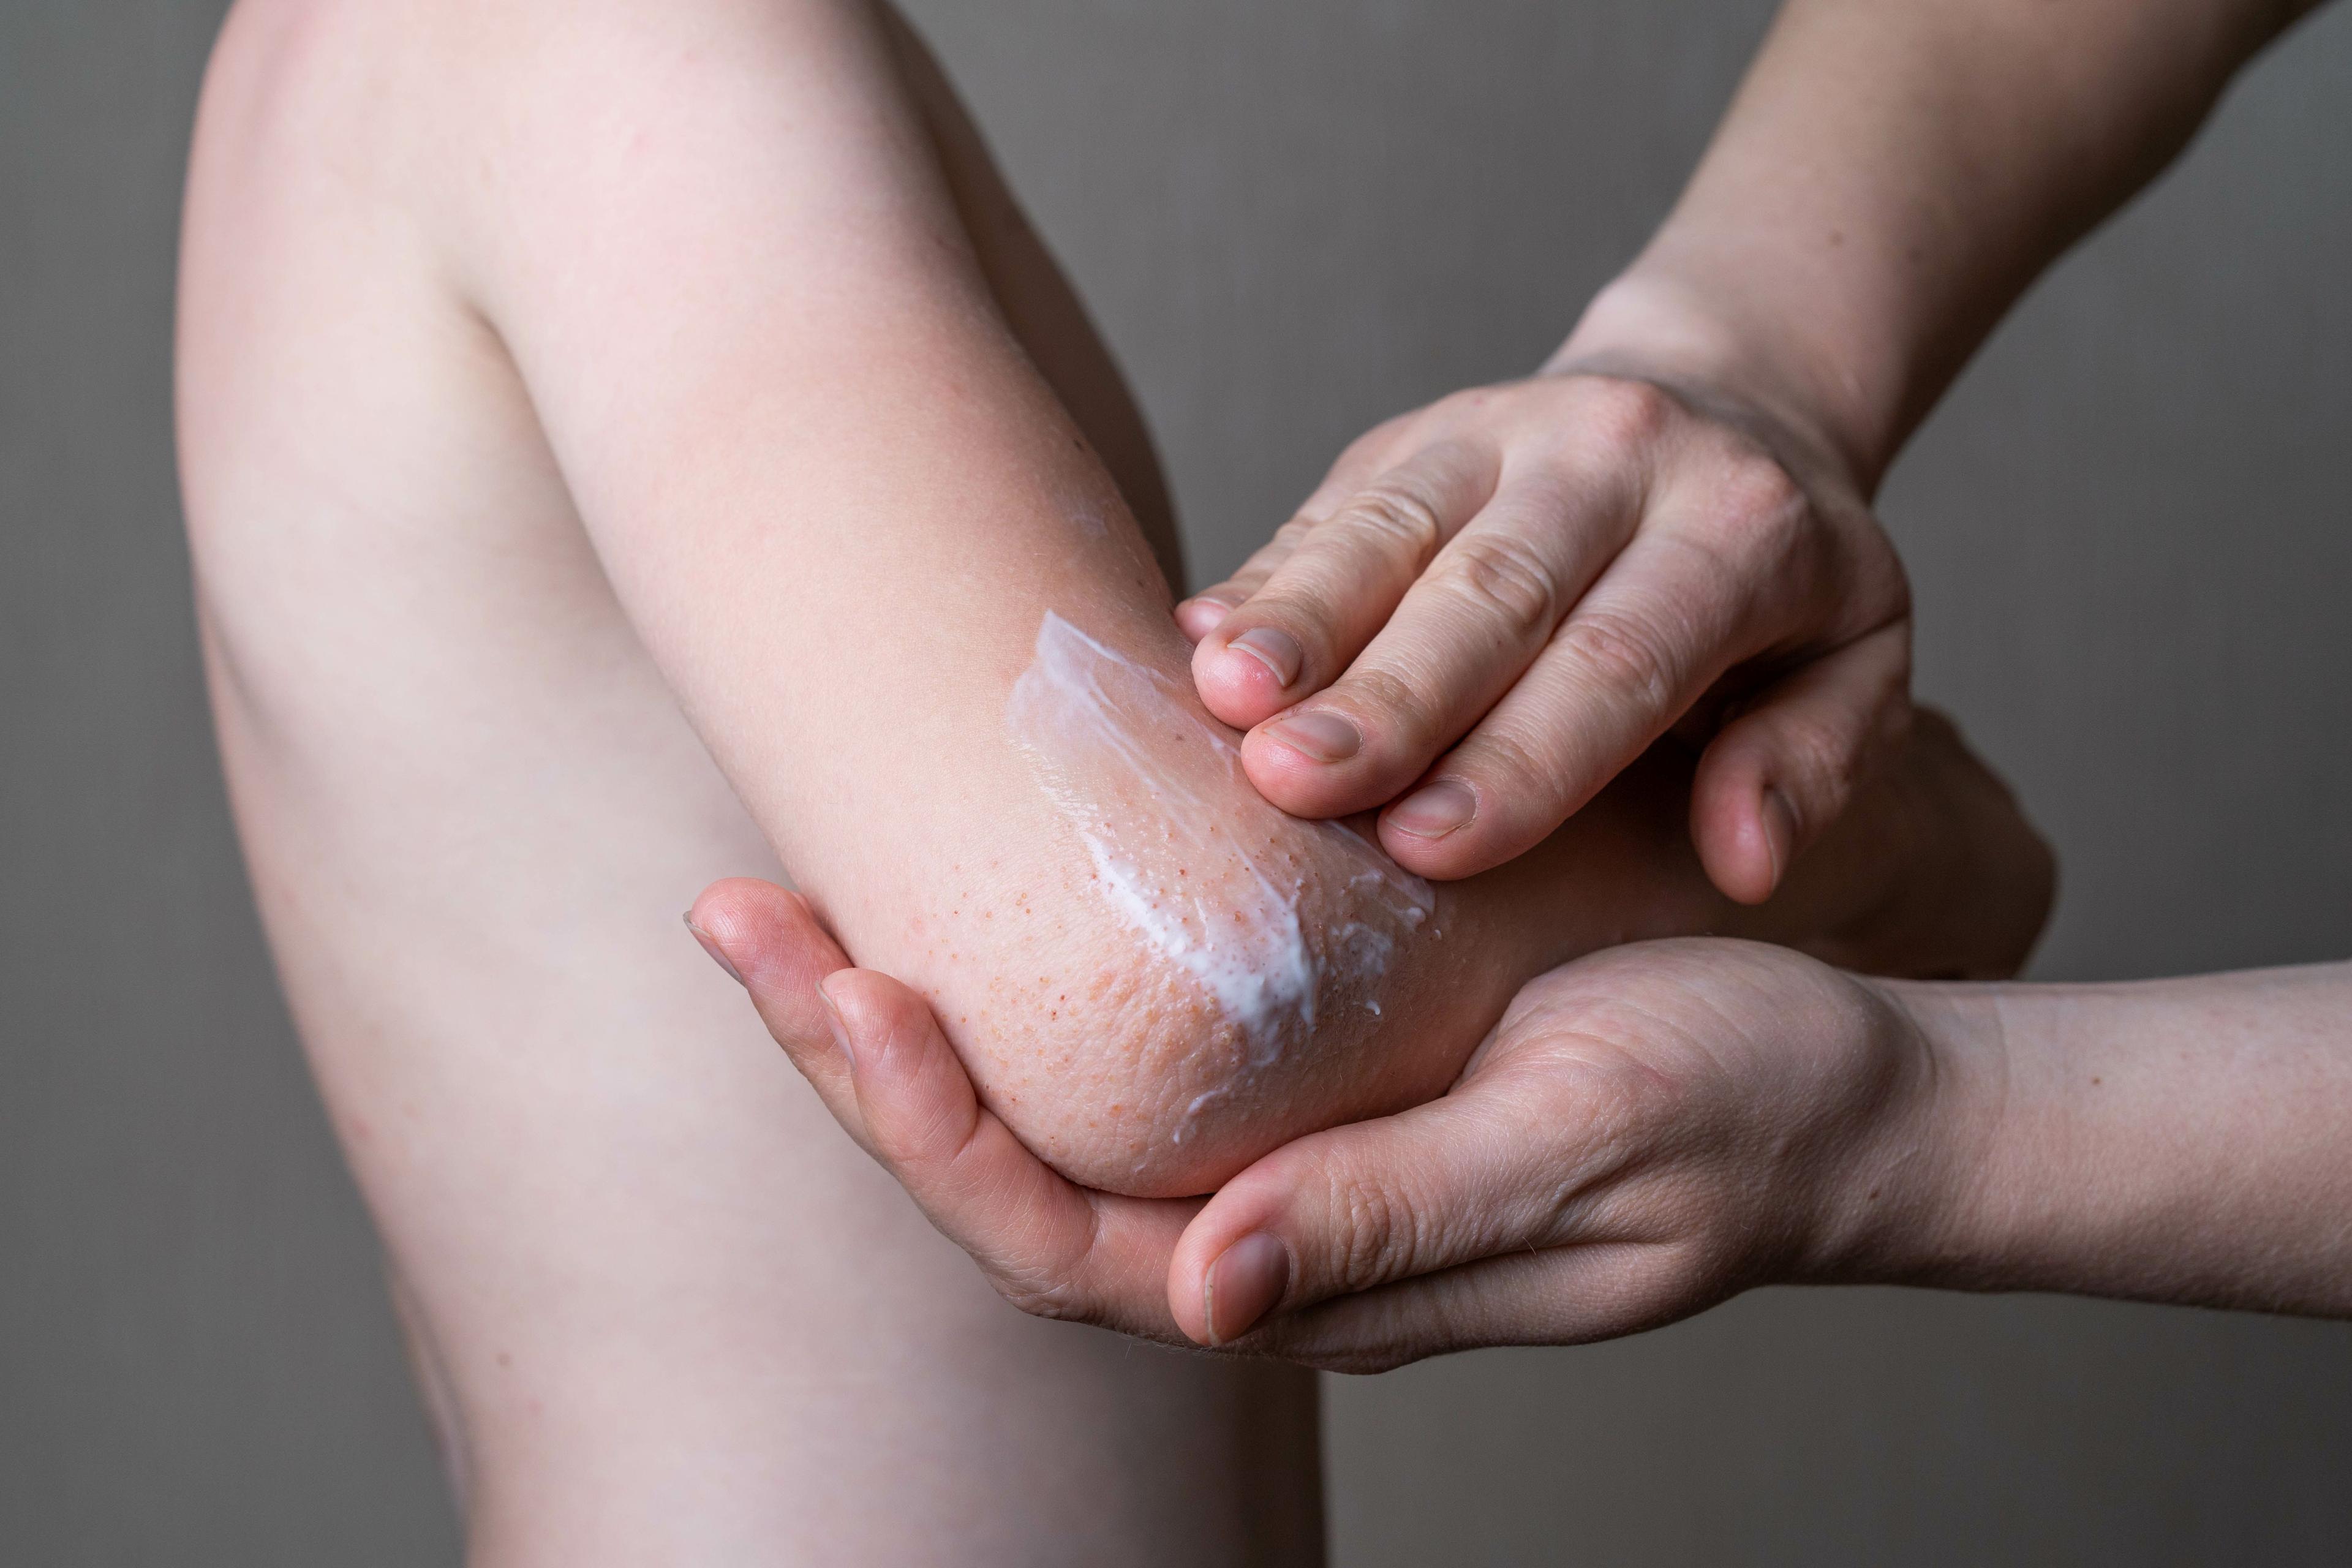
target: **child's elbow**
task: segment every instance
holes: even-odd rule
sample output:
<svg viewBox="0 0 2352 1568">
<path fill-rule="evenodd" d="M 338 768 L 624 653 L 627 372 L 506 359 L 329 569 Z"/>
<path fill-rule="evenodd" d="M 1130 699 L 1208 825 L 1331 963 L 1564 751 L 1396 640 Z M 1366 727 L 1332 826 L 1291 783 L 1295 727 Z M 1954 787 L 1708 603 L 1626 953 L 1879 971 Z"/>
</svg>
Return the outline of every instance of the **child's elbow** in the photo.
<svg viewBox="0 0 2352 1568">
<path fill-rule="evenodd" d="M 1314 1131 L 1414 1103 L 1442 1090 L 1463 1053 L 1433 1036 L 1431 953 L 1353 921 L 1284 933 L 1282 942 L 1229 942 L 1217 952 L 1126 930 L 1095 931 L 1074 963 L 1038 959 L 1025 973 L 992 976 L 986 1014 L 967 1019 L 956 1040 L 992 1108 L 1024 1142 L 1072 1180 L 1088 1187 L 1145 1197 L 1207 1193 L 1272 1149 Z"/>
</svg>

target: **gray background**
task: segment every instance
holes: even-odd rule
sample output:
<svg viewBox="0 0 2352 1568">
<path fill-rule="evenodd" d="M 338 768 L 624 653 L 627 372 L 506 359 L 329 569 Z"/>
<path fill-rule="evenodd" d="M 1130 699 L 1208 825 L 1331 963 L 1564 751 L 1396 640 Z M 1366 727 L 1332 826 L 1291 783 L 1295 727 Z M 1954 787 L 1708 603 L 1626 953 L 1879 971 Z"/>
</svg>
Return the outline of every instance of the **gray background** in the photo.
<svg viewBox="0 0 2352 1568">
<path fill-rule="evenodd" d="M 272 986 L 226 822 L 196 674 L 167 428 L 169 291 L 180 158 L 215 4 L 12 0 L 0 10 L 0 1559 L 20 1563 L 390 1563 L 450 1560 L 456 1537 L 401 1365 L 363 1216 L 336 1160 Z M 2066 890 L 2039 973 L 2095 978 L 2352 953 L 2352 666 L 2341 599 L 2352 577 L 2352 12 L 2325 14 L 2249 74 L 2184 165 L 2035 292 L 1924 435 L 1885 496 L 1919 590 L 1921 689 L 1958 711 L 2063 847 Z M 914 5 L 1136 380 L 1171 468 L 1201 572 L 1222 572 L 1277 521 L 1345 439 L 1376 419 L 1455 387 L 1529 369 L 1664 213 L 1766 20 L 1759 0 L 921 0 Z M 1486 1352 L 1328 1389 L 1336 1540 L 1342 1563 L 2344 1562 L 2352 1546 L 2352 1330 L 2107 1303 L 1773 1291 L 1644 1340 L 1570 1352 Z"/>
</svg>

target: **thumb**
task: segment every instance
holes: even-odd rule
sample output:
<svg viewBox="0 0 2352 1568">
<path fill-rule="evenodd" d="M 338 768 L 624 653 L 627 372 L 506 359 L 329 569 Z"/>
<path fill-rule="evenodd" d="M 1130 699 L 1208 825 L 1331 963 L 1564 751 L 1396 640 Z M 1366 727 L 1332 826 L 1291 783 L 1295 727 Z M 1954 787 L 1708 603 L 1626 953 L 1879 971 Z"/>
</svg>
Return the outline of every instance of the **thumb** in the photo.
<svg viewBox="0 0 2352 1568">
<path fill-rule="evenodd" d="M 834 1045 L 834 1026 L 818 985 L 828 975 L 851 966 L 848 957 L 822 925 L 807 899 L 795 891 L 755 879 L 727 879 L 706 888 L 685 917 L 688 930 L 720 967 L 743 984 L 768 1031 L 831 1107 L 855 1100 L 846 1063 Z"/>
<path fill-rule="evenodd" d="M 855 1057 L 853 1101 L 864 1143 L 944 1235 L 969 1252 L 998 1289 L 1030 1311 L 1103 1322 L 1164 1340 L 1169 1335 L 1157 1292 L 1182 1205 L 1097 1198 L 1063 1178 L 1020 1142 L 983 1104 L 928 1004 L 914 991 L 881 973 L 853 969 L 834 973 L 822 984 Z"/>
<path fill-rule="evenodd" d="M 1576 1136 L 1575 1115 L 1563 1116 L 1516 1072 L 1482 1073 L 1438 1100 L 1396 1115 L 1317 1133 L 1274 1152 L 1228 1183 L 1190 1223 L 1170 1263 L 1168 1300 L 1178 1324 L 1198 1343 L 1221 1346 L 1276 1312 L 1444 1268 L 1510 1249 L 1551 1243 L 1560 1220 L 1560 1142 Z"/>
<path fill-rule="evenodd" d="M 1875 765 L 1898 749 L 1911 718 L 1909 624 L 1891 625 L 1811 662 L 1764 690 L 1707 745 L 1693 780 L 1691 813 L 1695 842 L 1712 882 L 1738 903 L 1759 904 L 1780 886 L 1792 861 L 1843 811 Z"/>
</svg>

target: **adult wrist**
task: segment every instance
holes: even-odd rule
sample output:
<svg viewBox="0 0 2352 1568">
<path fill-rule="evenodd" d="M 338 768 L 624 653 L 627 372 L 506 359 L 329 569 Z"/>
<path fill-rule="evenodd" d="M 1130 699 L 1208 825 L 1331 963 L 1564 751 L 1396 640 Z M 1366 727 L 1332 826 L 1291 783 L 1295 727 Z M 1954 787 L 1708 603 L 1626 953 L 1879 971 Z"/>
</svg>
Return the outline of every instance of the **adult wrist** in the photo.
<svg viewBox="0 0 2352 1568">
<path fill-rule="evenodd" d="M 1896 1067 L 1881 1113 L 1853 1146 L 1818 1201 L 1814 1242 L 1795 1282 L 1968 1286 L 1990 1284 L 2001 1272 L 1994 1217 L 2011 1209 L 2001 1197 L 2012 1073 L 1998 997 L 2001 987 L 1854 979 L 1881 1008 L 1879 1023 Z"/>
<path fill-rule="evenodd" d="M 1940 1169 L 1916 1237 L 1888 1237 L 1869 1261 L 1878 1282 L 1966 1289 L 2061 1290 L 2121 1298 L 2336 1315 L 2352 1310 L 2352 1234 L 2340 1141 L 2352 1080 L 2340 1048 L 2344 976 L 2331 965 L 2295 970 L 2105 985 L 1885 985 L 1932 1043 L 1945 1106 L 1921 1124 Z"/>
<path fill-rule="evenodd" d="M 1801 310 L 1746 298 L 1737 285 L 1712 275 L 1714 269 L 1644 258 L 1598 292 L 1566 341 L 1543 367 L 1544 373 L 1621 375 L 1656 382 L 1710 413 L 1746 426 L 1782 458 L 1810 464 L 1832 463 L 1850 488 L 1867 499 L 1894 456 L 1889 435 L 1897 426 L 1891 374 L 1859 370 L 1866 355 L 1811 341 Z M 1790 437 L 1800 445 L 1796 453 L 1780 450 Z M 1758 415 L 1769 428 L 1753 428 Z"/>
</svg>

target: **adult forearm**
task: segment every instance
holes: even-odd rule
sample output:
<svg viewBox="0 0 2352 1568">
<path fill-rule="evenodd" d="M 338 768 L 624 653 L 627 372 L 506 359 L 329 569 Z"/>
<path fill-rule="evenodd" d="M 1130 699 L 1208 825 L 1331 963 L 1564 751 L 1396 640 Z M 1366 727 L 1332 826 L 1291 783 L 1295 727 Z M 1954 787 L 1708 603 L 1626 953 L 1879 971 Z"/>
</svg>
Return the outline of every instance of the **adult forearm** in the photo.
<svg viewBox="0 0 2352 1568">
<path fill-rule="evenodd" d="M 1908 1145 L 1872 1173 L 1879 1205 L 1858 1194 L 1850 1207 L 1870 1237 L 1857 1276 L 1969 1289 L 2057 1290 L 2167 1301 L 2333 1315 L 2352 1313 L 2352 963 L 2114 985 L 1888 988 L 1919 1026 L 1933 1065 Z"/>
<path fill-rule="evenodd" d="M 2006 310 L 2060 253 L 2153 178 L 2184 146 L 2237 68 L 2306 9 L 2311 0 L 2087 0 L 2063 5 L 2001 0 L 1919 5 L 1902 0 L 1790 0 L 1680 203 L 1643 256 L 1593 306 L 1553 363 L 1633 368 L 1732 390 L 1819 439 L 1872 489 L 1899 447 Z"/>
</svg>

